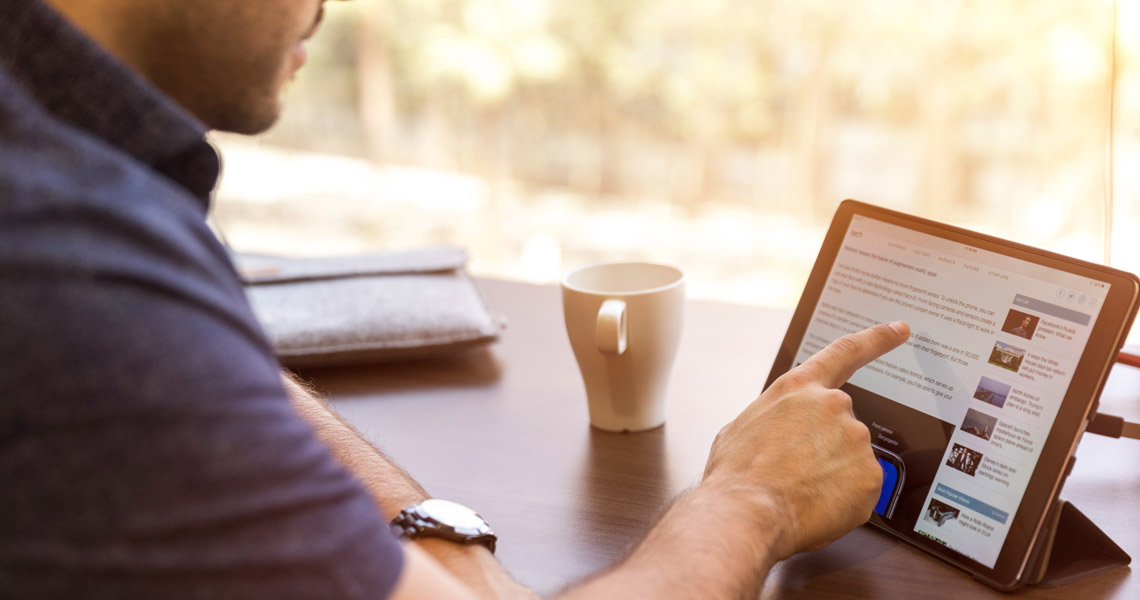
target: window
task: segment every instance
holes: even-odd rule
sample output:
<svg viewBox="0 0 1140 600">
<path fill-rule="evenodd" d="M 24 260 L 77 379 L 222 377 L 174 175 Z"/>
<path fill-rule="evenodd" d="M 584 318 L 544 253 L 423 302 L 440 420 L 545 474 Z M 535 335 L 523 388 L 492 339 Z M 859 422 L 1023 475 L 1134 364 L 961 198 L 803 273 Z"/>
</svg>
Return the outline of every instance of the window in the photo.
<svg viewBox="0 0 1140 600">
<path fill-rule="evenodd" d="M 322 254 L 449 243 L 469 249 L 475 274 L 552 283 L 573 264 L 624 257 L 673 262 L 689 271 L 691 295 L 773 306 L 794 306 L 835 205 L 849 196 L 1097 262 L 1107 259 L 1123 269 L 1140 269 L 1140 126 L 1140 4 L 1072 0 L 956 2 L 785 0 L 579 0 L 358 0 L 330 4 L 323 30 L 311 44 L 311 61 L 287 92 L 285 116 L 276 128 L 256 139 L 217 135 L 226 166 L 214 218 L 237 249 L 288 254 Z"/>
</svg>

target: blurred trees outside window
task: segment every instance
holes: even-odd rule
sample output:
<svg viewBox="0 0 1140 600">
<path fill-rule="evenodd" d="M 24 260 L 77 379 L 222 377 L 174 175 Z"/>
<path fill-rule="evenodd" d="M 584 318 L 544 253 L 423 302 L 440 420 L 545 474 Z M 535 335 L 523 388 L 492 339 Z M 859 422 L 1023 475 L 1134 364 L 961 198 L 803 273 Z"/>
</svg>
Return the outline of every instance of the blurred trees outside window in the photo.
<svg viewBox="0 0 1140 600">
<path fill-rule="evenodd" d="M 474 273 L 549 283 L 573 266 L 596 260 L 628 258 L 673 262 L 690 272 L 692 295 L 774 306 L 794 306 L 837 203 L 851 197 L 1095 261 L 1140 271 L 1140 2 L 1120 2 L 1115 18 L 1112 0 L 870 0 L 853 4 L 824 0 L 578 0 L 359 0 L 329 4 L 322 32 L 311 42 L 309 62 L 286 93 L 284 119 L 258 139 L 216 135 L 226 166 L 213 217 L 238 250 L 310 255 L 452 243 L 469 249 Z"/>
</svg>

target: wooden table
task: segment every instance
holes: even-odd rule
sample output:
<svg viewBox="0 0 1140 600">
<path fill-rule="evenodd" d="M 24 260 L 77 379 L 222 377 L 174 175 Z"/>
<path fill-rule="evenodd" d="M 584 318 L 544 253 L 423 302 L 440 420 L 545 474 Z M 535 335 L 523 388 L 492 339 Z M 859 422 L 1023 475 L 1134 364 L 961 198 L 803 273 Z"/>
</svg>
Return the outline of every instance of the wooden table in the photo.
<svg viewBox="0 0 1140 600">
<path fill-rule="evenodd" d="M 486 517 L 500 536 L 498 555 L 513 575 L 546 597 L 619 559 L 648 529 L 673 496 L 698 482 L 715 433 L 760 392 L 791 311 L 691 301 L 671 385 L 667 425 L 655 431 L 635 434 L 609 434 L 589 428 L 584 390 L 563 328 L 559 288 L 480 279 L 488 304 L 510 322 L 500 342 L 486 349 L 428 362 L 306 371 L 305 375 L 330 395 L 344 416 L 418 478 L 432 494 L 471 505 Z M 822 551 L 794 557 L 775 568 L 765 587 L 763 597 L 1006 598 L 947 565 L 869 527 L 861 527 Z M 1140 441 L 1089 437 L 1080 446 L 1077 465 L 1063 493 L 1135 557 L 1140 552 Z M 1045 598 L 1140 598 L 1140 579 L 1124 568 L 1061 588 L 1032 590 L 1029 596 Z M 1140 369 L 1118 368 L 1103 399 L 1103 411 L 1140 420 Z"/>
</svg>

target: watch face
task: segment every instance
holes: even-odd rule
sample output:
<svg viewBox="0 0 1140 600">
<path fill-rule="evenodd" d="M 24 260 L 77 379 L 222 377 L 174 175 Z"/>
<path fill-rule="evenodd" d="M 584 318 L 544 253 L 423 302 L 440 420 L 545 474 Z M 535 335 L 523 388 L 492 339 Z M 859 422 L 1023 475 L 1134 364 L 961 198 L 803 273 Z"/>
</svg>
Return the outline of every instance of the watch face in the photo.
<svg viewBox="0 0 1140 600">
<path fill-rule="evenodd" d="M 457 529 L 463 529 L 478 530 L 486 526 L 486 522 L 470 508 L 454 502 L 440 499 L 431 499 L 423 501 L 418 508 L 427 516 L 439 522 Z"/>
</svg>

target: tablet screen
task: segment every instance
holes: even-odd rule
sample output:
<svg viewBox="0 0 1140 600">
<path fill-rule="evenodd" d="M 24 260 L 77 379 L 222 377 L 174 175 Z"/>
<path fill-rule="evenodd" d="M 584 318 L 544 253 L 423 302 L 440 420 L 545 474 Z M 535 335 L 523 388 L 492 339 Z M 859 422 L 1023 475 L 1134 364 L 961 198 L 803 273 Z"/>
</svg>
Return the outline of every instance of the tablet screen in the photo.
<svg viewBox="0 0 1140 600">
<path fill-rule="evenodd" d="M 884 468 L 884 487 L 873 517 L 896 531 L 924 537 L 993 569 L 1048 436 L 1111 287 L 1108 283 L 856 214 L 851 219 L 793 360 L 797 365 L 840 336 L 885 321 L 906 320 L 913 331 L 908 342 L 855 373 L 845 388 L 852 395 L 856 416 L 869 427 L 877 459 Z"/>
</svg>

